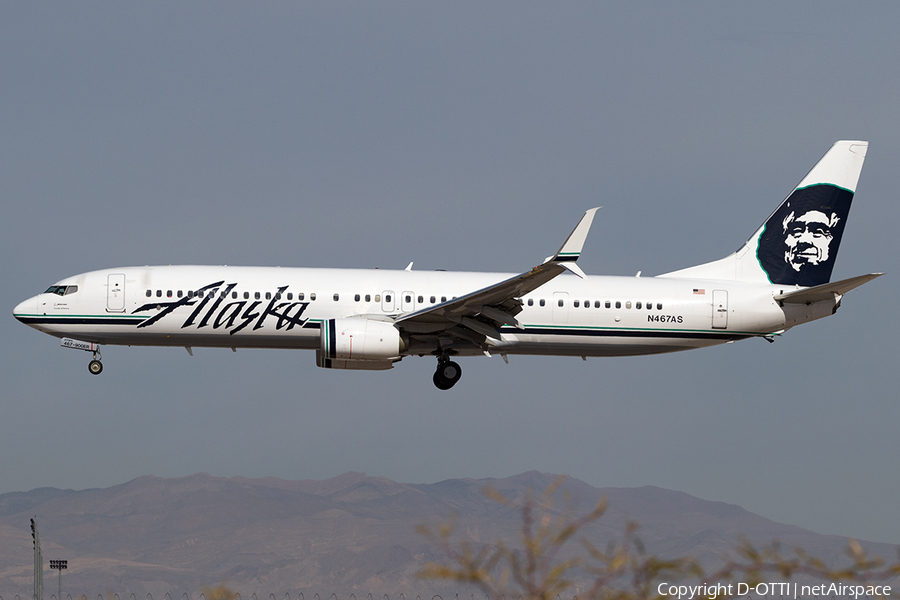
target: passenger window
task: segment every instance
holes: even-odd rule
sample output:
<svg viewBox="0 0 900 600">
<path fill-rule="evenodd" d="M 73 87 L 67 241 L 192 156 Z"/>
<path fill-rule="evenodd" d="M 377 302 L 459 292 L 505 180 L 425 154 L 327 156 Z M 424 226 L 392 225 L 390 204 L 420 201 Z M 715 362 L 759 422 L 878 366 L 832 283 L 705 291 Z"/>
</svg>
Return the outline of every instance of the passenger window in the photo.
<svg viewBox="0 0 900 600">
<path fill-rule="evenodd" d="M 616 301 L 615 304 L 615 308 L 620 309 L 622 305 L 621 306 L 621 301 Z"/>
<path fill-rule="evenodd" d="M 198 291 L 196 294 L 197 297 L 202 298 L 204 297 L 204 292 L 202 291 Z"/>
<path fill-rule="evenodd" d="M 247 300 L 248 298 L 249 300 L 250 295 L 248 291 L 245 291 L 243 294 L 243 299 Z"/>
<path fill-rule="evenodd" d="M 152 295 L 152 290 L 148 289 L 147 291 L 146 289 L 146 297 L 151 297 Z M 49 293 L 49 292 L 50 291 L 46 292 Z"/>
<path fill-rule="evenodd" d="M 642 303 L 640 302 L 636 302 L 635 308 L 637 309 L 641 309 L 642 307 Z"/>
<path fill-rule="evenodd" d="M 254 299 L 258 300 L 262 297 L 261 296 L 260 292 L 255 292 L 254 295 Z"/>
<path fill-rule="evenodd" d="M 371 295 L 367 294 L 365 296 L 365 302 L 370 302 L 371 300 Z"/>
<path fill-rule="evenodd" d="M 297 295 L 299 301 L 303 301 L 305 297 L 304 293 L 298 293 L 298 297 Z"/>
<path fill-rule="evenodd" d="M 436 298 L 435 296 L 431 296 L 430 298 L 430 302 L 431 304 L 435 304 L 436 302 Z"/>
<path fill-rule="evenodd" d="M 405 297 L 405 301 L 406 303 L 410 303 L 412 300 L 412 299 L 411 295 L 406 295 Z"/>
<path fill-rule="evenodd" d="M 558 302 L 558 306 L 560 307 L 564 307 L 564 301 L 563 299 L 559 299 Z"/>
<path fill-rule="evenodd" d="M 173 296 L 173 291 L 171 290 L 167 290 L 166 295 L 168 298 L 172 298 Z"/>
<path fill-rule="evenodd" d="M 315 301 L 316 299 L 316 295 L 315 293 L 311 293 L 310 296 L 310 301 Z"/>
<path fill-rule="evenodd" d="M 354 299 L 357 302 L 359 302 L 361 298 L 360 294 L 355 294 Z"/>
<path fill-rule="evenodd" d="M 573 303 L 574 308 L 579 308 L 580 306 L 580 301 L 578 300 L 574 300 Z M 558 305 L 562 306 L 562 300 L 560 300 L 560 304 Z"/>
<path fill-rule="evenodd" d="M 546 306 L 545 305 L 545 301 L 544 299 L 540 299 L 539 301 L 539 305 L 542 307 Z"/>
<path fill-rule="evenodd" d="M 337 293 L 336 292 L 333 296 L 333 301 L 337 302 L 338 300 L 339 302 L 339 294 Z"/>
<path fill-rule="evenodd" d="M 533 306 L 533 302 L 534 303 L 533 299 L 529 298 L 527 302 L 528 307 L 529 306 Z"/>
<path fill-rule="evenodd" d="M 423 296 L 418 296 L 417 301 L 420 304 L 424 302 L 424 300 Z"/>
<path fill-rule="evenodd" d="M 632 304 L 631 301 L 626 301 L 625 307 L 626 309 L 630 309 L 632 308 Z"/>
<path fill-rule="evenodd" d="M 600 308 L 601 306 L 601 305 L 600 301 L 595 301 L 594 304 L 594 308 Z"/>
<path fill-rule="evenodd" d="M 447 301 L 447 300 L 446 296 L 442 296 L 441 299 L 441 303 L 443 303 Z"/>
<path fill-rule="evenodd" d="M 381 298 L 380 294 L 376 294 L 374 298 L 374 301 L 377 303 L 381 302 Z"/>
<path fill-rule="evenodd" d="M 291 301 L 292 299 L 293 301 L 293 294 L 292 292 L 288 292 L 287 295 L 287 300 Z"/>
<path fill-rule="evenodd" d="M 162 297 L 162 290 L 157 290 L 156 292 L 156 296 L 158 297 Z"/>
<path fill-rule="evenodd" d="M 385 297 L 385 302 L 389 303 L 392 302 L 392 297 L 390 294 L 386 294 Z"/>
<path fill-rule="evenodd" d="M 281 297 L 281 293 L 277 292 L 275 294 L 275 298 L 276 300 L 280 300 L 282 296 Z"/>
<path fill-rule="evenodd" d="M 272 292 L 266 292 L 265 297 L 266 300 L 270 300 L 272 296 L 271 293 Z"/>
<path fill-rule="evenodd" d="M 605 301 L 605 308 L 609 309 L 610 307 L 611 309 L 611 302 L 609 301 Z"/>
<path fill-rule="evenodd" d="M 584 302 L 584 306 L 585 308 L 589 308 L 590 306 L 590 302 L 589 300 L 585 300 Z"/>
<path fill-rule="evenodd" d="M 658 310 L 662 310 L 663 306 L 661 303 L 657 303 L 657 305 L 656 305 Z"/>
</svg>

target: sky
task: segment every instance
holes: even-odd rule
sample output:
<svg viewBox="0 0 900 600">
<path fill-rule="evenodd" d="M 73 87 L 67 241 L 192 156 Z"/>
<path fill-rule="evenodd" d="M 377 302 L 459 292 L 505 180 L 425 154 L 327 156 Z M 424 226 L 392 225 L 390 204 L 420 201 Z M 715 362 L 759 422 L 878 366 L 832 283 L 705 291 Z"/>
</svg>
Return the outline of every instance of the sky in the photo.
<svg viewBox="0 0 900 600">
<path fill-rule="evenodd" d="M 352 470 L 414 484 L 464 477 L 503 477 L 534 469 L 577 477 L 597 486 L 659 486 L 741 506 L 770 519 L 825 533 L 900 544 L 898 313 L 887 299 L 900 296 L 896 225 L 900 220 L 895 183 L 900 152 L 898 3 L 418 2 L 97 3 L 4 3 L 0 9 L 0 304 L 8 312 L 0 321 L 0 493 L 44 487 L 82 489 L 115 485 L 142 475 L 177 477 L 200 472 L 228 476 L 324 479 Z M 407 358 L 387 373 L 317 369 L 311 351 L 202 349 L 103 347 L 104 374 L 87 373 L 88 354 L 59 347 L 59 341 L 16 322 L 13 306 L 67 276 L 96 269 L 145 264 L 208 264 L 380 268 L 524 272 L 557 250 L 587 208 L 601 206 L 578 265 L 590 275 L 653 275 L 720 258 L 741 245 L 839 138 L 871 141 L 833 276 L 835 280 L 877 271 L 888 274 L 847 295 L 837 315 L 794 329 L 771 345 L 760 339 L 673 355 L 599 359 L 528 357 L 462 359 L 463 379 L 450 393 L 433 388 L 431 358 Z"/>
</svg>

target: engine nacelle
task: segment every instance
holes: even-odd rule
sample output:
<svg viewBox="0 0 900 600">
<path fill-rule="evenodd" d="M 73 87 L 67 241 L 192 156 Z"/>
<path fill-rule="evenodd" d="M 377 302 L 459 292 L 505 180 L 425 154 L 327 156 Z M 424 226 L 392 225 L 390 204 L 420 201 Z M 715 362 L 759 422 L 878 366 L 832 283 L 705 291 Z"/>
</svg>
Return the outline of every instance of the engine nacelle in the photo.
<svg viewBox="0 0 900 600">
<path fill-rule="evenodd" d="M 316 363 L 318 367 L 337 369 L 384 370 L 392 368 L 394 362 L 400 359 L 404 344 L 399 331 L 389 322 L 374 320 L 362 317 L 323 320 L 320 327 L 320 347 L 316 353 Z"/>
</svg>

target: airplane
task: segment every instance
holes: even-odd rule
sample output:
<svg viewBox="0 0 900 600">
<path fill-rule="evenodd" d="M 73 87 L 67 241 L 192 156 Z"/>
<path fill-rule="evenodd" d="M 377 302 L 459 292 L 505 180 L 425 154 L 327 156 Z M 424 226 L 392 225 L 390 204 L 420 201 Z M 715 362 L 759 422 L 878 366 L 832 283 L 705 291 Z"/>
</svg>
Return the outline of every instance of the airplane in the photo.
<svg viewBox="0 0 900 600">
<path fill-rule="evenodd" d="M 557 253 L 522 274 L 432 271 L 405 270 L 207 266 L 152 266 L 105 269 L 66 277 L 13 309 L 16 320 L 60 339 L 62 346 L 92 352 L 89 373 L 102 373 L 100 345 L 181 346 L 191 355 L 193 347 L 315 349 L 317 366 L 328 369 L 387 370 L 406 356 L 434 356 L 438 360 L 432 383 L 442 391 L 454 387 L 463 373 L 455 357 L 499 354 L 508 363 L 508 355 L 545 355 L 587 357 L 644 355 L 689 350 L 756 337 L 772 341 L 794 326 L 834 314 L 847 292 L 883 274 L 875 272 L 831 283 L 832 270 L 868 146 L 866 141 L 837 141 L 756 232 L 737 251 L 719 260 L 651 277 L 588 276 L 576 265 L 597 209 L 588 209 Z"/>
</svg>

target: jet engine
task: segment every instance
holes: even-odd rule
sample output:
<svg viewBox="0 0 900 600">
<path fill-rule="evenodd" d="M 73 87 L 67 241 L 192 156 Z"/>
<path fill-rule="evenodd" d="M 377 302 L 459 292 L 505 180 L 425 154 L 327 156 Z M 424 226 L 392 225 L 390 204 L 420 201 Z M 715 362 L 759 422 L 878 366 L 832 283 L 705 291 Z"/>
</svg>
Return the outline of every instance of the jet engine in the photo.
<svg viewBox="0 0 900 600">
<path fill-rule="evenodd" d="M 320 336 L 320 346 L 316 353 L 316 363 L 319 367 L 333 369 L 384 370 L 392 368 L 394 362 L 400 360 L 402 351 L 407 347 L 398 331 L 391 322 L 374 320 L 363 317 L 351 317 L 326 320 L 321 323 Z"/>
</svg>

